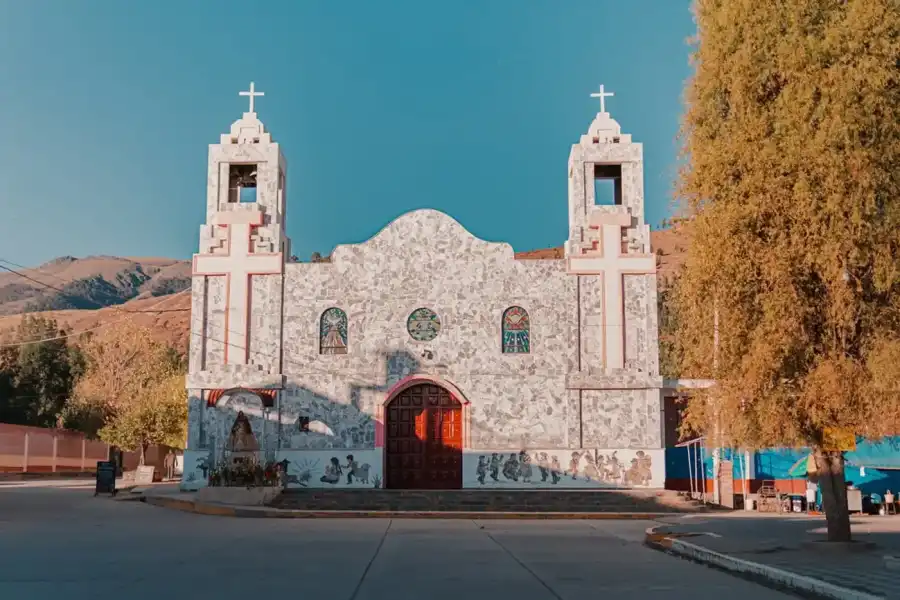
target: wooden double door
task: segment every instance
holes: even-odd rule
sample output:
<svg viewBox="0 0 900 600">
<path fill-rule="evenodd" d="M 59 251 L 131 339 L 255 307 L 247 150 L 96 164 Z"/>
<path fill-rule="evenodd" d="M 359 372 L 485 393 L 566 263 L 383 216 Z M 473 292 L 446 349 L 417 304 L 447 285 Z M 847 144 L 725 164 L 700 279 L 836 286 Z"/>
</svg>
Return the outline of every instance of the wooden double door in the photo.
<svg viewBox="0 0 900 600">
<path fill-rule="evenodd" d="M 386 460 L 385 487 L 392 489 L 460 489 L 462 485 L 462 405 L 445 388 L 431 384 L 420 384 L 404 389 L 386 407 L 386 431 L 385 450 Z"/>
</svg>

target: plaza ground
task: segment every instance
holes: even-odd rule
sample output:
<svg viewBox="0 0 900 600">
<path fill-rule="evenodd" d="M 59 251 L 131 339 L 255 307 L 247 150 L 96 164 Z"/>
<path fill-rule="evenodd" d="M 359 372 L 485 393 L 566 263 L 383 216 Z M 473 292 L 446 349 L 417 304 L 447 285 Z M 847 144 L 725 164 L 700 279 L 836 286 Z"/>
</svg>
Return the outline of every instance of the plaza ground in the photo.
<svg viewBox="0 0 900 600">
<path fill-rule="evenodd" d="M 195 515 L 150 506 L 143 503 L 92 497 L 91 482 L 0 482 L 0 598 L 12 600 L 53 599 L 80 600 L 101 597 L 126 597 L 130 600 L 229 599 L 296 597 L 327 600 L 531 600 L 664 597 L 668 599 L 772 599 L 793 597 L 645 547 L 644 530 L 656 523 L 648 521 L 509 521 L 349 519 L 241 519 Z"/>
<path fill-rule="evenodd" d="M 852 590 L 890 599 L 900 599 L 900 516 L 853 516 L 850 523 L 855 547 L 832 546 L 825 543 L 827 531 L 824 518 L 820 516 L 736 512 L 714 516 L 694 515 L 679 519 L 664 519 L 672 524 L 657 527 L 656 532 L 662 535 L 669 533 L 688 543 L 742 560 L 753 562 Z"/>
</svg>

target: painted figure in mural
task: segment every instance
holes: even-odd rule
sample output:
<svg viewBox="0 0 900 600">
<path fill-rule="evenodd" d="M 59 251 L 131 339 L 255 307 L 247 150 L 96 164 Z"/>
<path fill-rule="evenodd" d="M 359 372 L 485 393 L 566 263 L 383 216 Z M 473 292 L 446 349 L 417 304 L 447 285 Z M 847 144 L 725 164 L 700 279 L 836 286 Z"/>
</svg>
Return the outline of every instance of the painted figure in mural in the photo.
<svg viewBox="0 0 900 600">
<path fill-rule="evenodd" d="M 504 464 L 503 471 L 504 477 L 513 481 L 517 482 L 519 477 L 519 465 L 517 456 L 515 453 L 511 453 L 509 457 Z"/>
<path fill-rule="evenodd" d="M 546 482 L 550 472 L 550 468 L 548 456 L 544 451 L 539 454 L 538 467 L 541 474 L 541 482 Z"/>
<path fill-rule="evenodd" d="M 197 457 L 195 460 L 195 465 L 194 469 L 202 471 L 203 478 L 204 480 L 208 478 L 208 472 L 210 468 L 211 461 L 210 461 L 209 457 Z"/>
<path fill-rule="evenodd" d="M 524 483 L 530 483 L 533 472 L 532 469 L 531 458 L 525 450 L 523 450 L 519 453 L 520 469 L 520 474 Z"/>
<path fill-rule="evenodd" d="M 343 472 L 339 461 L 337 457 L 332 457 L 329 462 L 325 467 L 324 475 L 319 480 L 324 483 L 337 484 L 341 479 Z"/>
<path fill-rule="evenodd" d="M 577 480 L 578 468 L 581 456 L 579 452 L 572 452 L 571 459 L 569 465 L 569 470 L 571 473 L 571 478 L 574 480 Z"/>
<path fill-rule="evenodd" d="M 253 433 L 249 418 L 240 410 L 232 427 L 226 449 L 235 452 L 253 452 L 259 450 L 259 446 Z"/>
<path fill-rule="evenodd" d="M 561 466 L 558 459 L 556 455 L 553 455 L 551 459 L 551 475 L 553 484 L 557 484 L 561 477 Z"/>
<path fill-rule="evenodd" d="M 278 476 L 281 487 L 286 487 L 291 484 L 296 484 L 306 488 L 311 477 L 309 470 L 302 471 L 299 476 L 290 474 L 290 467 L 291 461 L 284 459 L 277 463 Z"/>
<path fill-rule="evenodd" d="M 347 455 L 347 464 L 344 468 L 348 469 L 347 476 L 347 483 L 352 485 L 354 476 L 359 483 L 368 484 L 369 482 L 369 473 L 370 465 L 366 462 L 360 467 L 352 455 Z"/>
<path fill-rule="evenodd" d="M 478 464 L 476 469 L 477 479 L 479 483 L 483 485 L 487 472 L 488 464 L 485 455 L 480 455 L 478 459 Z"/>
<path fill-rule="evenodd" d="M 631 466 L 625 473 L 625 482 L 629 485 L 644 486 L 648 485 L 652 479 L 651 465 L 652 461 L 649 455 L 647 455 L 642 451 L 638 451 L 635 457 L 631 461 Z"/>
<path fill-rule="evenodd" d="M 600 473 L 595 462 L 594 456 L 588 451 L 584 453 L 584 458 L 587 463 L 583 471 L 586 481 L 596 481 L 600 480 Z"/>
<path fill-rule="evenodd" d="M 501 459 L 497 453 L 492 453 L 490 464 L 490 477 L 496 482 L 500 481 L 499 480 L 500 463 Z"/>
<path fill-rule="evenodd" d="M 617 457 L 615 450 L 611 455 L 607 457 L 605 471 L 607 480 L 612 483 L 617 483 L 621 480 L 623 466 Z"/>
</svg>

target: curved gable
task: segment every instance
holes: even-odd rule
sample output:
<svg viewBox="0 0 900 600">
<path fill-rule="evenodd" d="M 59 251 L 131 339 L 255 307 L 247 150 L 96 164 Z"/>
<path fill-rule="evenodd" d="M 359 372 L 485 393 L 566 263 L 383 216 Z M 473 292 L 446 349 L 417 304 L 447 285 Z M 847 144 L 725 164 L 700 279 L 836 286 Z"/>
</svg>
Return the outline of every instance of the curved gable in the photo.
<svg viewBox="0 0 900 600">
<path fill-rule="evenodd" d="M 513 260 L 513 249 L 509 244 L 482 240 L 473 235 L 454 219 L 443 212 L 431 209 L 419 209 L 401 215 L 368 240 L 358 244 L 338 245 L 331 256 L 332 261 L 338 265 L 348 262 L 354 263 L 380 257 L 389 257 L 393 260 L 418 259 L 440 256 L 443 261 L 449 259 L 462 261 Z"/>
</svg>

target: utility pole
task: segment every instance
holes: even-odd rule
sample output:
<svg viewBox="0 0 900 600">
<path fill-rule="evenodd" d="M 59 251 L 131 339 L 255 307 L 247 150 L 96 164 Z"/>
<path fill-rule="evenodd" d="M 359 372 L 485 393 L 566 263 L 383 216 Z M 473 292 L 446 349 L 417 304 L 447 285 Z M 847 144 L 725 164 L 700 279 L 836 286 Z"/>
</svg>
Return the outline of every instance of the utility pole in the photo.
<svg viewBox="0 0 900 600">
<path fill-rule="evenodd" d="M 719 436 L 719 413 L 718 406 L 714 406 L 715 422 L 714 428 L 713 443 L 713 504 L 721 504 L 719 471 L 721 464 Z M 717 300 L 714 300 L 713 349 L 713 371 L 714 381 L 718 376 L 718 357 L 719 335 L 719 316 Z"/>
</svg>

